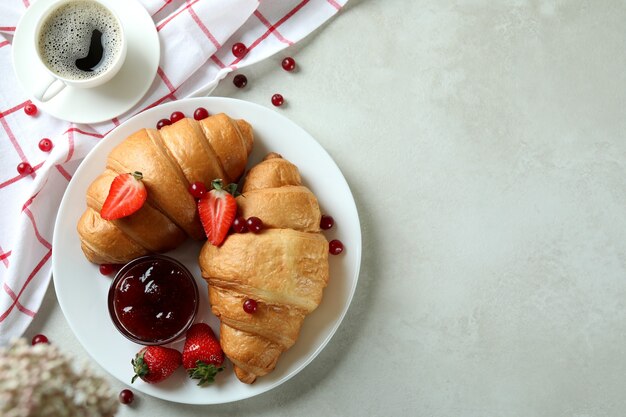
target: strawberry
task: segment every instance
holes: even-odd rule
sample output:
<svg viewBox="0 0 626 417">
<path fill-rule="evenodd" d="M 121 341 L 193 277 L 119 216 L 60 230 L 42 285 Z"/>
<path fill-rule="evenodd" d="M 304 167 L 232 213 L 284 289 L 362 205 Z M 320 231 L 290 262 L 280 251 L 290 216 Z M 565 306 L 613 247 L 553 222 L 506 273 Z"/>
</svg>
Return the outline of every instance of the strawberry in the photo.
<svg viewBox="0 0 626 417">
<path fill-rule="evenodd" d="M 148 383 L 158 383 L 169 377 L 182 363 L 182 357 L 180 352 L 174 349 L 161 346 L 150 346 L 142 348 L 131 362 L 135 373 L 131 381 L 132 384 L 138 377 Z"/>
<path fill-rule="evenodd" d="M 212 182 L 213 189 L 200 198 L 198 205 L 199 216 L 209 242 L 217 247 L 222 244 L 236 216 L 237 208 L 236 200 L 233 195 L 236 188 L 236 184 L 230 184 L 223 188 L 221 179 L 217 179 Z"/>
<path fill-rule="evenodd" d="M 142 181 L 142 173 L 136 171 L 132 173 L 118 174 L 111 184 L 109 192 L 100 212 L 101 217 L 106 220 L 113 220 L 128 216 L 139 210 L 143 205 L 147 198 L 147 191 Z"/>
<path fill-rule="evenodd" d="M 216 374 L 223 370 L 222 365 L 224 361 L 224 355 L 218 340 L 209 325 L 205 323 L 196 323 L 190 327 L 187 333 L 182 355 L 183 366 L 187 371 L 190 378 L 199 380 L 198 385 L 205 385 L 213 382 Z"/>
</svg>

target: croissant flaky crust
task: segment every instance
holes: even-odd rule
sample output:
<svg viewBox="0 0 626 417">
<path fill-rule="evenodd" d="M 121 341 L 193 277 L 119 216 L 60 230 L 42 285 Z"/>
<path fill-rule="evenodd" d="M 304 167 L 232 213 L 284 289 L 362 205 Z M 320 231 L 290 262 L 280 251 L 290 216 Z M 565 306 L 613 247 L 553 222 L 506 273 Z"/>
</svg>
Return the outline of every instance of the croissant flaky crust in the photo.
<svg viewBox="0 0 626 417">
<path fill-rule="evenodd" d="M 319 305 L 329 278 L 328 243 L 319 228 L 321 213 L 317 199 L 309 189 L 303 186 L 297 167 L 273 152 L 249 171 L 244 183 L 242 196 L 237 197 L 239 214 L 246 218 L 253 216 L 261 218 L 265 226 L 261 233 L 231 234 L 219 248 L 206 242 L 201 252 L 199 261 L 203 277 L 208 281 L 211 310 L 220 320 L 220 342 L 225 354 L 233 363 L 236 376 L 243 382 L 249 383 L 273 370 L 281 354 L 296 342 L 304 318 Z M 257 300 L 257 311 L 253 314 L 246 313 L 242 306 L 246 299 Z"/>
<path fill-rule="evenodd" d="M 199 240 L 205 237 L 198 215 L 196 203 L 188 190 L 191 183 L 199 181 L 209 185 L 213 179 L 221 178 L 225 183 L 237 181 L 244 171 L 253 143 L 252 127 L 245 120 L 234 120 L 224 114 L 216 114 L 200 121 L 186 118 L 159 130 L 143 129 L 132 134 L 113 149 L 108 156 L 105 171 L 93 181 L 87 191 L 87 208 L 77 225 L 83 251 L 88 260 L 94 263 L 125 263 L 139 256 L 155 252 L 164 252 L 175 248 L 188 236 Z M 101 218 L 99 214 L 113 180 L 118 174 L 141 171 L 149 198 L 140 210 L 129 216 L 117 220 L 107 221 Z"/>
</svg>

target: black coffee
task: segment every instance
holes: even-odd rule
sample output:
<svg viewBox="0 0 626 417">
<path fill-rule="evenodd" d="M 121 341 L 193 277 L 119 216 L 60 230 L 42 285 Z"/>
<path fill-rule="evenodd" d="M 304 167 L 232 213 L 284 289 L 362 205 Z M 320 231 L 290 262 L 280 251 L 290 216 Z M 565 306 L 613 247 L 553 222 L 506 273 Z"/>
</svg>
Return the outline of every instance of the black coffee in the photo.
<svg viewBox="0 0 626 417">
<path fill-rule="evenodd" d="M 53 11 L 42 25 L 39 34 L 39 53 L 43 61 L 53 72 L 62 77 L 77 80 L 93 78 L 104 72 L 113 65 L 122 46 L 121 39 L 121 29 L 112 13 L 98 3 L 91 1 L 77 0 L 66 4 Z"/>
</svg>

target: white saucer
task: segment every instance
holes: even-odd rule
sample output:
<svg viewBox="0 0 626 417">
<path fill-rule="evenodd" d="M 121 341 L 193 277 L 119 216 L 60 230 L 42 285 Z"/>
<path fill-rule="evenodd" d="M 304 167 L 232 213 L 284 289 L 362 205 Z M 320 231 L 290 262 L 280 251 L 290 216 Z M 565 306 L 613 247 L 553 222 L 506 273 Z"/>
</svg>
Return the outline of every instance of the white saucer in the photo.
<svg viewBox="0 0 626 417">
<path fill-rule="evenodd" d="M 82 89 L 67 87 L 54 98 L 45 103 L 32 99 L 40 109 L 57 118 L 78 123 L 96 123 L 114 118 L 122 114 L 137 104 L 150 88 L 156 74 L 160 56 L 159 38 L 152 18 L 141 4 L 135 0 L 125 0 L 115 11 L 120 19 L 127 37 L 128 46 L 127 55 L 123 66 L 115 77 L 106 84 L 90 89 Z M 33 43 L 33 33 L 37 21 L 53 0 L 38 0 L 27 9 L 16 28 L 12 46 L 14 67 L 20 86 L 32 96 L 32 88 L 45 73 L 45 69 L 38 59 Z"/>
</svg>

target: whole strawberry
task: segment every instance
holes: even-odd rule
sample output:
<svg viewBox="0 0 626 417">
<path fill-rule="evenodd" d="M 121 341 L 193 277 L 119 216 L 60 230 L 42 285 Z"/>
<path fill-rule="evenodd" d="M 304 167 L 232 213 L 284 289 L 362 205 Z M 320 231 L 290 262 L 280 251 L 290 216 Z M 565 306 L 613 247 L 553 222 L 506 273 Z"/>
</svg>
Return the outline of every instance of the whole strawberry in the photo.
<svg viewBox="0 0 626 417">
<path fill-rule="evenodd" d="M 224 355 L 218 340 L 210 327 L 205 323 L 196 323 L 190 327 L 187 333 L 182 355 L 183 366 L 187 371 L 190 378 L 199 380 L 198 385 L 205 385 L 213 382 L 216 374 L 223 370 L 222 365 L 224 361 Z"/>
<path fill-rule="evenodd" d="M 206 235 L 209 242 L 217 247 L 222 244 L 236 216 L 237 208 L 237 204 L 233 194 L 235 194 L 236 184 L 223 185 L 221 180 L 217 179 L 211 182 L 213 189 L 209 192 L 204 194 L 198 202 L 198 213 Z"/>
<path fill-rule="evenodd" d="M 180 352 L 174 349 L 161 346 L 150 346 L 142 348 L 131 362 L 135 373 L 131 381 L 132 384 L 138 377 L 148 383 L 158 383 L 169 377 L 182 364 L 182 356 Z"/>
</svg>

